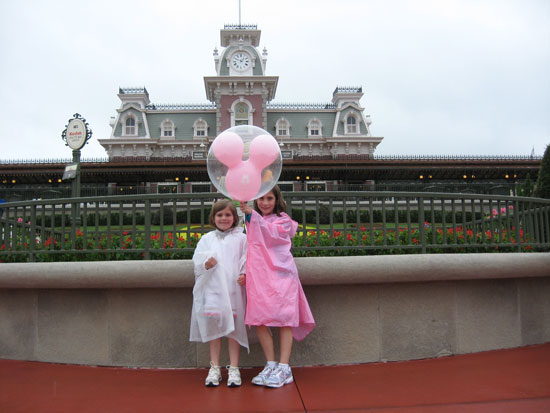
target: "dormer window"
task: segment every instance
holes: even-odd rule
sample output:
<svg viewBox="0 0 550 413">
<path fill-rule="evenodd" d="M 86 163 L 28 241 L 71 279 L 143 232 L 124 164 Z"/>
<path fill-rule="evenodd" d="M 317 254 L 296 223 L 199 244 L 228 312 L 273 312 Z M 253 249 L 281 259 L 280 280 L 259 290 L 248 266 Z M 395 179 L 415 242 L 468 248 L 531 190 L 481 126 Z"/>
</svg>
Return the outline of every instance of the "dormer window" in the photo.
<svg viewBox="0 0 550 413">
<path fill-rule="evenodd" d="M 311 137 L 317 137 L 321 136 L 321 132 L 322 128 L 321 122 L 317 119 L 313 119 L 309 122 L 308 127 L 308 136 Z"/>
<path fill-rule="evenodd" d="M 289 136 L 289 131 L 290 127 L 289 123 L 286 119 L 282 118 L 277 121 L 276 126 L 276 135 L 279 136 Z"/>
<path fill-rule="evenodd" d="M 207 132 L 208 126 L 206 122 L 202 119 L 198 119 L 195 123 L 193 127 L 194 129 L 194 136 L 197 137 L 203 137 L 207 136 Z"/>
<path fill-rule="evenodd" d="M 124 135 L 127 136 L 136 136 L 137 134 L 136 120 L 134 116 L 132 115 L 128 115 L 128 116 L 124 122 Z"/>
<path fill-rule="evenodd" d="M 350 113 L 347 118 L 345 122 L 345 133 L 348 134 L 354 134 L 358 133 L 358 124 L 357 119 L 355 114 Z"/>
<path fill-rule="evenodd" d="M 161 127 L 161 137 L 165 138 L 170 137 L 174 137 L 175 135 L 175 130 L 173 122 L 170 120 L 166 120 L 162 122 Z"/>
</svg>

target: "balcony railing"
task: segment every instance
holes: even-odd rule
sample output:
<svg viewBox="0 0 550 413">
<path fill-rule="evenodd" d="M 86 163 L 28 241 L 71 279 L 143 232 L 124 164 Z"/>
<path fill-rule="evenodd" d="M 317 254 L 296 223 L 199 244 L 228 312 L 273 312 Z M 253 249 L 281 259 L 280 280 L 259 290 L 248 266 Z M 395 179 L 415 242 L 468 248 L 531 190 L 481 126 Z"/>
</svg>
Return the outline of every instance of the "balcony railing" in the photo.
<svg viewBox="0 0 550 413">
<path fill-rule="evenodd" d="M 287 192 L 288 213 L 299 223 L 299 230 L 293 240 L 293 251 L 296 256 L 385 254 L 455 252 L 510 252 L 550 250 L 550 200 L 496 195 L 406 192 Z M 190 258 L 201 235 L 211 230 L 208 219 L 212 202 L 222 195 L 216 193 L 160 194 L 71 198 L 0 203 L 0 262 Z"/>
</svg>

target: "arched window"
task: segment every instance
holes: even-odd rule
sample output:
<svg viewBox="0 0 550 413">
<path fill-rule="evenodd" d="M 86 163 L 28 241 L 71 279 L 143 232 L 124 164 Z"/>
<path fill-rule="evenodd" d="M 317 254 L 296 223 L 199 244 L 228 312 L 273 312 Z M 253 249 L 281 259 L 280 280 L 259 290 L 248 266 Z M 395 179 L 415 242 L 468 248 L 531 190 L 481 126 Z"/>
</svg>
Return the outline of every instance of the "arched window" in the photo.
<svg viewBox="0 0 550 413">
<path fill-rule="evenodd" d="M 249 108 L 247 104 L 243 102 L 241 102 L 236 104 L 235 107 L 235 126 L 240 125 L 248 125 L 249 117 Z"/>
<path fill-rule="evenodd" d="M 197 119 L 199 120 L 196 120 L 193 126 L 194 130 L 194 136 L 197 137 L 205 137 L 207 134 L 208 126 L 206 122 L 202 119 Z"/>
<path fill-rule="evenodd" d="M 276 135 L 279 136 L 288 136 L 290 135 L 289 131 L 290 127 L 289 123 L 286 119 L 282 118 L 280 118 L 276 123 Z"/>
<path fill-rule="evenodd" d="M 317 119 L 311 119 L 308 125 L 308 136 L 311 137 L 319 137 L 323 134 L 321 132 L 322 130 L 322 126 L 321 122 Z"/>
<path fill-rule="evenodd" d="M 356 116 L 351 115 L 347 118 L 346 123 L 346 133 L 357 133 L 357 121 L 355 117 Z"/>
<path fill-rule="evenodd" d="M 136 121 L 134 117 L 130 114 L 126 119 L 124 123 L 124 135 L 130 136 L 134 136 L 137 135 Z"/>
<path fill-rule="evenodd" d="M 253 116 L 254 110 L 252 104 L 247 100 L 241 97 L 233 102 L 230 109 L 231 121 L 231 126 L 246 125 L 253 125 Z"/>
<path fill-rule="evenodd" d="M 356 112 L 350 111 L 345 115 L 344 120 L 344 134 L 356 134 L 360 133 L 360 121 L 361 123 L 359 116 Z"/>
<path fill-rule="evenodd" d="M 175 135 L 175 129 L 174 125 L 172 121 L 167 119 L 168 120 L 163 121 L 161 125 L 161 137 L 165 138 L 170 137 L 174 137 Z"/>
</svg>

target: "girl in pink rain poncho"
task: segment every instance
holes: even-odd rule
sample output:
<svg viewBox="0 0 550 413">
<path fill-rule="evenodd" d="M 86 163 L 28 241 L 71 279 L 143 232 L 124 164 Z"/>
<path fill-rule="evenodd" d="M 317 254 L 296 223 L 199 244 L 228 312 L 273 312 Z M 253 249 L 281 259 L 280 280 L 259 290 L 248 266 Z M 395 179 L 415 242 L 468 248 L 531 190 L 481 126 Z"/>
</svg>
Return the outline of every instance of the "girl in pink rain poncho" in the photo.
<svg viewBox="0 0 550 413">
<path fill-rule="evenodd" d="M 228 367 L 228 387 L 236 387 L 242 385 L 238 366 L 240 346 L 250 349 L 245 324 L 246 294 L 244 289 L 246 268 L 246 237 L 243 232 L 243 228 L 237 226 L 239 220 L 236 207 L 231 200 L 224 200 L 214 203 L 210 216 L 210 223 L 217 229 L 202 236 L 195 250 L 193 257 L 195 273 L 195 284 L 193 290 L 193 303 L 190 332 L 190 341 L 208 342 L 210 347 L 210 369 L 205 382 L 206 387 L 218 386 L 221 380 L 221 370 L 219 364 L 221 349 L 221 337 L 227 337 L 228 341 L 230 365 Z"/>
<path fill-rule="evenodd" d="M 258 375 L 252 379 L 252 383 L 269 387 L 279 387 L 294 381 L 289 363 L 293 339 L 302 340 L 316 325 L 301 285 L 295 263 L 291 251 L 291 238 L 296 234 L 297 224 L 285 213 L 286 205 L 279 188 L 275 186 L 270 192 L 254 201 L 255 211 L 245 203 L 240 202 L 240 208 L 246 215 L 246 227 L 248 244 L 246 292 L 247 296 L 246 325 L 254 325 L 263 351 L 267 361 L 265 368 Z M 274 345 L 269 327 L 280 327 L 280 363 L 275 362 Z"/>
</svg>

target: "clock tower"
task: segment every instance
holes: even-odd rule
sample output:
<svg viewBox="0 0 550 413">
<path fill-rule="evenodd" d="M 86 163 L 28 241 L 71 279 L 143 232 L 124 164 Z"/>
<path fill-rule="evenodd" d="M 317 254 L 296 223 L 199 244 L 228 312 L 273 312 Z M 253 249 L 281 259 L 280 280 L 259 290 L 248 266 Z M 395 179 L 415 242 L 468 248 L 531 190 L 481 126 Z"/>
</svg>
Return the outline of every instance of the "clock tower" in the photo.
<svg viewBox="0 0 550 413">
<path fill-rule="evenodd" d="M 221 51 L 216 48 L 214 52 L 215 67 L 217 76 L 204 77 L 207 98 L 216 105 L 216 122 L 217 126 L 216 135 L 227 128 L 237 125 L 248 124 L 267 129 L 267 114 L 266 109 L 267 103 L 274 98 L 278 80 L 278 76 L 265 76 L 265 69 L 267 58 L 267 52 L 265 48 L 260 53 L 259 44 L 261 32 L 256 25 L 225 25 L 224 29 L 220 31 Z"/>
</svg>

